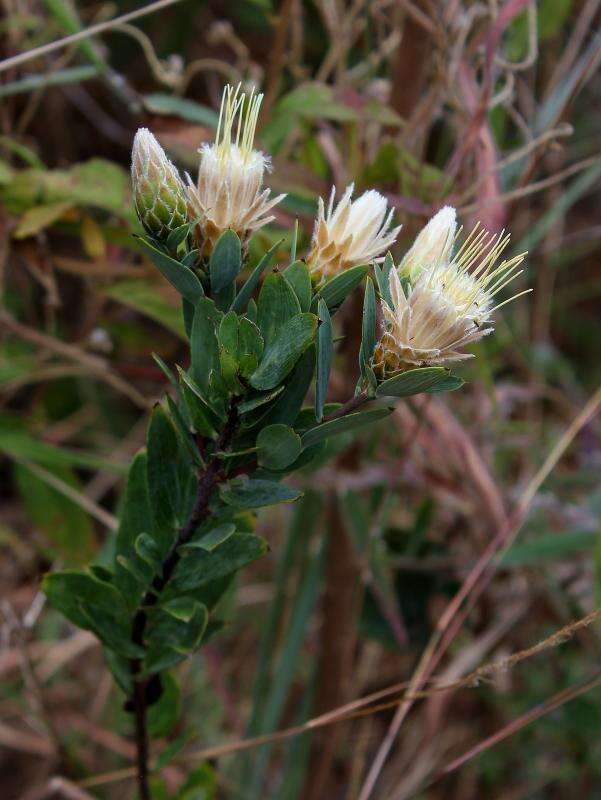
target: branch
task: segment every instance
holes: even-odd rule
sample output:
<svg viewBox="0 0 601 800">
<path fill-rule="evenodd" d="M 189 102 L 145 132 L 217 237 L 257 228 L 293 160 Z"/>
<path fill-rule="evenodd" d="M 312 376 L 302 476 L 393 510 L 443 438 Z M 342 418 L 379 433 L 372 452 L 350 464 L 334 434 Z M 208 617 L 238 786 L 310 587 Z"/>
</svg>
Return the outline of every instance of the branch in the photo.
<svg viewBox="0 0 601 800">
<path fill-rule="evenodd" d="M 158 601 L 161 593 L 171 578 L 180 560 L 179 548 L 190 540 L 197 528 L 209 516 L 209 504 L 214 490 L 223 479 L 220 454 L 230 447 L 238 422 L 238 408 L 239 400 L 233 400 L 227 420 L 222 432 L 215 444 L 214 453 L 206 467 L 198 476 L 197 492 L 195 502 L 188 518 L 166 556 L 160 573 L 155 576 L 150 588 L 144 595 L 134 616 L 132 627 L 132 641 L 139 646 L 143 646 L 149 611 Z M 150 679 L 139 677 L 142 670 L 142 659 L 132 659 L 129 664 L 133 682 L 132 695 L 126 707 L 135 714 L 138 784 L 140 800 L 151 800 L 148 779 L 149 740 L 147 725 L 147 713 L 149 689 L 156 689 L 157 675 Z"/>
<path fill-rule="evenodd" d="M 324 418 L 323 422 L 328 422 L 344 416 L 354 411 L 370 399 L 367 393 L 363 391 L 351 398 L 339 408 Z"/>
</svg>

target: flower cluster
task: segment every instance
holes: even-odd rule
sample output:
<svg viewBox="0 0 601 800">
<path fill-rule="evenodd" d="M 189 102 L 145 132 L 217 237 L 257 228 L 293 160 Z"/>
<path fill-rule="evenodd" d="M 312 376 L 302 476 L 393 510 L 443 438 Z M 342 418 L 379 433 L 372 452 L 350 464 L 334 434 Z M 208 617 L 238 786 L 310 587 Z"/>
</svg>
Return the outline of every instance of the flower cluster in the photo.
<svg viewBox="0 0 601 800">
<path fill-rule="evenodd" d="M 426 225 L 397 267 L 385 269 L 385 287 L 381 285 L 383 330 L 371 362 L 379 379 L 416 366 L 433 366 L 470 357 L 463 348 L 493 331 L 494 296 L 518 276 L 523 254 L 498 262 L 509 241 L 509 234 L 494 235 L 477 226 L 460 245 L 455 209 L 446 205 Z M 239 237 L 243 250 L 251 235 L 274 218 L 272 210 L 286 195 L 273 196 L 263 185 L 264 173 L 270 169 L 270 158 L 253 146 L 262 95 L 225 86 L 214 144 L 202 144 L 197 183 L 188 176 L 186 186 L 152 134 L 143 128 L 135 136 L 132 158 L 132 174 L 136 207 L 144 227 L 156 240 L 165 241 L 172 230 L 188 222 L 194 230 L 201 261 L 210 257 L 220 236 L 229 229 Z M 383 261 L 385 252 L 395 243 L 401 226 L 394 226 L 386 198 L 372 189 L 353 200 L 354 185 L 350 184 L 336 205 L 333 187 L 327 205 L 321 196 L 306 265 L 316 290 L 348 268 Z"/>
<path fill-rule="evenodd" d="M 224 90 L 215 142 L 203 144 L 199 150 L 200 163 L 196 185 L 186 174 L 186 186 L 153 135 L 146 129 L 140 129 L 135 136 L 132 154 L 132 179 L 136 209 L 145 229 L 158 239 L 166 239 L 170 231 L 188 221 L 195 223 L 196 236 L 202 256 L 209 257 L 219 236 L 229 229 L 234 230 L 244 245 L 252 234 L 275 218 L 269 213 L 286 195 L 272 197 L 269 189 L 263 189 L 264 172 L 270 168 L 269 157 L 252 148 L 263 95 L 252 92 L 249 97 L 238 88 L 227 85 Z"/>
</svg>

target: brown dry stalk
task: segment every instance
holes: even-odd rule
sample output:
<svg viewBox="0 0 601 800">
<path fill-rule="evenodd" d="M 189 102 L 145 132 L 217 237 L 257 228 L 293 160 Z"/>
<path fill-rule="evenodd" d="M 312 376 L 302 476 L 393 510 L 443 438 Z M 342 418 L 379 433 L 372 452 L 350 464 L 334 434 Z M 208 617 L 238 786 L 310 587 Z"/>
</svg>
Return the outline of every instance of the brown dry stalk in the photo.
<svg viewBox="0 0 601 800">
<path fill-rule="evenodd" d="M 6 310 L 0 308 L 0 326 L 4 326 L 7 330 L 25 340 L 39 347 L 50 351 L 82 365 L 91 373 L 127 397 L 137 406 L 143 409 L 148 409 L 152 405 L 151 401 L 142 396 L 137 389 L 112 371 L 107 361 L 100 357 L 89 353 L 75 345 L 64 342 L 38 330 L 27 326 L 19 322 Z"/>
<path fill-rule="evenodd" d="M 6 71 L 22 63 L 49 53 L 68 45 L 106 31 L 124 23 L 155 12 L 181 1 L 182 0 L 157 0 L 157 2 L 151 3 L 114 19 L 96 24 L 61 39 L 13 56 L 0 62 L 0 72 Z"/>
<path fill-rule="evenodd" d="M 372 715 L 394 707 L 409 700 L 425 699 L 440 693 L 476 687 L 482 682 L 544 651 L 557 647 L 571 638 L 579 631 L 589 626 L 601 618 L 601 607 L 580 619 L 570 623 L 534 645 L 502 659 L 482 665 L 463 678 L 436 686 L 435 679 L 428 689 L 406 692 L 413 682 L 404 681 L 371 694 L 307 721 L 303 724 L 280 730 L 272 733 L 206 748 L 181 756 L 177 761 L 197 761 L 224 756 L 270 743 L 280 741 L 334 724 Z M 134 777 L 135 768 L 127 768 L 83 779 L 78 785 L 82 787 L 94 787 Z M 401 696 L 376 705 L 371 705 L 379 700 L 401 692 Z"/>
<path fill-rule="evenodd" d="M 595 415 L 601 405 L 601 384 L 558 440 L 522 494 L 510 520 L 500 529 L 482 554 L 439 620 L 437 626 L 420 659 L 409 685 L 417 691 L 425 684 L 462 626 L 465 619 L 494 575 L 498 561 L 517 537 L 534 497 L 577 435 Z M 366 778 L 359 800 L 368 800 L 401 727 L 412 705 L 410 697 L 400 704 L 382 742 Z"/>
</svg>

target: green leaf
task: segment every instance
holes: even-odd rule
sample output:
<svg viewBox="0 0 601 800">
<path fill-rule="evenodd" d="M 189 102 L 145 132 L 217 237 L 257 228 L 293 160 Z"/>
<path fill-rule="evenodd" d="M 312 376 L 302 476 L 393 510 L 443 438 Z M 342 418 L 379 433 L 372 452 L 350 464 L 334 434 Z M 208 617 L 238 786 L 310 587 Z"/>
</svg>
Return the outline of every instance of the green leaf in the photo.
<svg viewBox="0 0 601 800">
<path fill-rule="evenodd" d="M 447 369 L 442 367 L 424 367 L 409 370 L 386 380 L 380 384 L 377 390 L 377 397 L 384 397 L 388 396 L 401 397 L 411 396 L 423 392 L 435 393 L 445 391 L 450 391 L 460 388 L 464 382 L 461 378 L 451 375 Z"/>
<path fill-rule="evenodd" d="M 290 375 L 287 379 L 283 393 L 269 410 L 269 422 L 274 423 L 280 422 L 289 425 L 294 424 L 301 409 L 312 381 L 315 365 L 315 354 L 314 349 L 311 345 L 303 354 L 298 361 Z"/>
<path fill-rule="evenodd" d="M 177 797 L 177 800 L 215 800 L 217 797 L 217 777 L 214 768 L 208 763 L 195 770 L 188 776 Z"/>
<path fill-rule="evenodd" d="M 240 415 L 247 414 L 259 407 L 270 402 L 281 394 L 284 390 L 285 386 L 279 386 L 278 388 L 272 391 L 262 393 L 243 402 L 238 407 L 238 411 Z"/>
<path fill-rule="evenodd" d="M 343 271 L 325 283 L 313 300 L 313 305 L 316 306 L 319 298 L 324 300 L 329 310 L 333 313 L 337 310 L 344 300 L 361 282 L 369 270 L 369 265 L 360 265 Z"/>
<path fill-rule="evenodd" d="M 327 438 L 356 430 L 366 425 L 384 418 L 390 414 L 393 409 L 385 408 L 376 408 L 361 412 L 355 412 L 342 417 L 322 424 L 305 432 L 301 438 L 303 447 L 308 447 Z"/>
<path fill-rule="evenodd" d="M 249 319 L 243 317 L 239 320 L 238 343 L 238 360 L 240 373 L 244 378 L 248 379 L 256 369 L 264 349 L 264 342 L 259 328 Z"/>
<path fill-rule="evenodd" d="M 61 218 L 65 213 L 73 208 L 73 203 L 69 201 L 62 201 L 43 205 L 39 205 L 25 211 L 13 233 L 13 237 L 17 239 L 21 239 L 36 235 L 43 230 L 49 227 L 55 222 Z"/>
<path fill-rule="evenodd" d="M 135 550 L 139 558 L 152 568 L 153 574 L 160 574 L 162 569 L 162 559 L 156 543 L 147 533 L 141 533 L 137 538 L 134 544 Z"/>
<path fill-rule="evenodd" d="M 197 432 L 204 436 L 212 438 L 217 436 L 216 427 L 219 427 L 219 420 L 224 418 L 211 406 L 209 406 L 200 388 L 189 374 L 184 371 L 179 365 L 177 368 L 182 392 L 191 422 Z"/>
<path fill-rule="evenodd" d="M 238 318 L 235 312 L 230 311 L 222 317 L 218 332 L 218 338 L 220 365 L 221 374 L 226 385 L 229 391 L 237 394 L 241 394 L 243 389 L 237 378 L 239 366 L 238 359 L 238 339 L 239 325 Z"/>
<path fill-rule="evenodd" d="M 139 237 L 139 241 L 155 265 L 163 275 L 185 299 L 194 305 L 203 297 L 204 293 L 201 283 L 193 271 L 157 248 L 144 237 Z"/>
<path fill-rule="evenodd" d="M 165 591 L 167 597 L 176 596 L 187 591 L 203 587 L 229 575 L 263 555 L 267 549 L 267 543 L 261 538 L 251 534 L 235 533 L 212 551 L 197 550 L 183 556 L 177 566 L 173 576 Z"/>
<path fill-rule="evenodd" d="M 206 607 L 197 601 L 193 601 L 193 612 L 185 622 L 161 606 L 155 607 L 149 612 L 146 636 L 147 652 L 143 662 L 143 670 L 146 675 L 164 670 L 174 665 L 196 650 L 200 644 L 208 623 L 208 611 Z"/>
<path fill-rule="evenodd" d="M 194 226 L 189 222 L 183 224 L 176 228 L 171 230 L 167 237 L 165 244 L 167 248 L 170 252 L 175 252 L 179 246 L 183 243 L 190 234 Z"/>
<path fill-rule="evenodd" d="M 131 638 L 129 619 L 120 615 L 118 609 L 114 608 L 107 610 L 94 603 L 81 602 L 81 610 L 87 622 L 86 628 L 93 632 L 106 647 L 126 658 L 141 658 L 144 654 L 144 648 L 134 643 Z"/>
<path fill-rule="evenodd" d="M 179 719 L 181 712 L 181 692 L 179 684 L 172 674 L 165 672 L 160 677 L 162 692 L 159 700 L 148 708 L 148 734 L 153 738 L 167 737 L 174 729 Z"/>
<path fill-rule="evenodd" d="M 240 240 L 234 230 L 226 230 L 219 238 L 211 254 L 209 268 L 212 292 L 220 292 L 233 283 L 240 271 L 242 265 L 241 246 Z"/>
<path fill-rule="evenodd" d="M 275 388 L 287 376 L 303 353 L 313 341 L 317 326 L 317 319 L 313 314 L 302 313 L 286 321 L 275 335 L 273 342 L 265 348 L 259 367 L 250 378 L 250 383 L 255 389 L 264 390 Z"/>
<path fill-rule="evenodd" d="M 286 279 L 293 289 L 299 302 L 301 311 L 309 311 L 311 303 L 312 293 L 312 288 L 310 274 L 307 266 L 304 261 L 296 260 L 287 267 L 283 274 Z"/>
<path fill-rule="evenodd" d="M 297 433 L 287 425 L 279 424 L 273 424 L 262 429 L 257 438 L 257 457 L 259 465 L 268 469 L 277 470 L 285 469 L 297 459 L 301 450 L 301 440 Z"/>
<path fill-rule="evenodd" d="M 15 417 L 7 414 L 0 417 L 0 451 L 11 457 L 28 460 L 50 468 L 59 467 L 77 467 L 90 470 L 103 470 L 111 473 L 125 474 L 127 468 L 114 459 L 106 458 L 93 454 L 71 448 L 60 447 L 43 441 L 39 437 L 21 428 L 19 420 Z"/>
<path fill-rule="evenodd" d="M 213 528 L 207 532 L 205 532 L 199 537 L 182 546 L 180 550 L 197 549 L 204 550 L 210 552 L 219 546 L 235 533 L 237 527 L 232 523 L 224 523 Z"/>
<path fill-rule="evenodd" d="M 283 240 L 283 238 L 273 245 L 270 249 L 261 259 L 244 284 L 233 302 L 231 308 L 238 313 L 242 312 L 247 304 L 251 301 L 252 294 L 263 272 L 270 264 L 274 254 L 281 244 Z"/>
<path fill-rule="evenodd" d="M 43 578 L 42 588 L 50 603 L 78 627 L 92 631 L 106 646 L 126 657 L 136 658 L 145 652 L 131 641 L 130 619 L 124 599 L 120 593 L 112 584 L 97 579 L 87 572 L 72 570 L 48 574 Z"/>
<path fill-rule="evenodd" d="M 219 117 L 213 109 L 186 98 L 170 94 L 152 93 L 143 96 L 143 103 L 147 110 L 154 114 L 179 117 L 193 123 L 211 127 L 216 129 Z"/>
<path fill-rule="evenodd" d="M 191 303 L 185 298 L 183 298 L 182 303 L 182 314 L 185 332 L 189 340 L 191 335 L 194 316 L 195 310 L 195 306 Z"/>
<path fill-rule="evenodd" d="M 388 252 L 382 265 L 374 264 L 374 273 L 375 275 L 379 293 L 388 306 L 392 308 L 393 306 L 390 290 L 390 272 L 395 268 L 393 259 L 389 251 Z"/>
<path fill-rule="evenodd" d="M 241 508 L 256 508 L 284 503 L 294 502 L 302 496 L 302 492 L 273 481 L 262 479 L 249 479 L 245 477 L 232 479 L 228 484 L 220 486 L 220 496 L 222 501 L 229 505 Z"/>
<path fill-rule="evenodd" d="M 135 542 L 140 535 L 153 530 L 154 525 L 148 490 L 147 469 L 147 452 L 143 450 L 137 453 L 131 465 L 120 512 L 120 523 L 116 538 L 115 553 L 116 562 L 115 569 L 117 584 L 131 608 L 135 607 L 143 586 L 152 576 L 146 564 L 140 560 L 135 548 Z"/>
<path fill-rule="evenodd" d="M 258 314 L 257 321 L 267 349 L 277 337 L 283 325 L 301 312 L 298 299 L 291 286 L 282 274 L 275 272 L 267 276 L 263 283 L 258 300 Z"/>
<path fill-rule="evenodd" d="M 172 371 L 158 354 L 152 353 L 151 355 L 153 359 L 167 378 L 170 383 L 174 389 L 179 390 L 179 385 L 175 376 Z"/>
<path fill-rule="evenodd" d="M 298 240 L 298 234 L 299 226 L 298 219 L 295 219 L 294 227 L 291 239 L 290 252 L 290 258 L 292 264 L 296 261 L 297 246 Z"/>
<path fill-rule="evenodd" d="M 371 278 L 368 277 L 366 283 L 363 311 L 362 326 L 362 338 L 359 359 L 361 371 L 363 372 L 365 367 L 369 367 L 376 343 L 376 308 L 374 287 Z"/>
<path fill-rule="evenodd" d="M 196 466 L 202 466 L 204 463 L 196 442 L 190 430 L 190 425 L 184 417 L 185 413 L 187 417 L 188 409 L 186 405 L 183 401 L 182 404 L 183 414 L 175 401 L 168 395 L 166 398 L 171 419 L 174 424 L 181 442 L 187 451 L 190 457 Z"/>
<path fill-rule="evenodd" d="M 324 300 L 320 299 L 318 305 L 318 314 L 320 322 L 317 333 L 316 360 L 315 416 L 318 422 L 321 422 L 328 389 L 331 365 L 334 347 L 332 325 L 328 308 Z"/>
<path fill-rule="evenodd" d="M 173 760 L 196 735 L 194 731 L 189 729 L 185 731 L 162 750 L 156 758 L 153 768 L 155 772 L 159 772 Z M 181 800 L 181 794 L 179 794 L 176 800 Z M 206 794 L 206 800 L 209 800 L 209 796 Z"/>
<path fill-rule="evenodd" d="M 192 504 L 196 484 L 194 467 L 188 454 L 180 444 L 178 435 L 170 419 L 162 406 L 158 405 L 153 410 L 148 432 L 148 455 L 147 468 L 150 503 L 154 519 L 154 528 L 152 534 L 162 556 L 168 551 L 177 530 L 184 524 Z"/>
<path fill-rule="evenodd" d="M 191 337 L 191 356 L 192 366 L 191 373 L 194 380 L 199 386 L 205 400 L 213 409 L 213 397 L 219 393 L 221 375 L 217 331 L 223 315 L 208 298 L 202 298 L 196 305 Z"/>
<path fill-rule="evenodd" d="M 192 652 L 198 647 L 208 621 L 208 612 L 205 606 L 193 600 L 186 598 L 189 609 L 184 618 L 176 607 L 170 608 L 168 604 L 156 606 L 148 613 L 148 623 L 146 637 L 150 656 L 152 657 L 152 651 L 164 646 L 172 648 L 178 652 L 185 654 Z"/>
<path fill-rule="evenodd" d="M 42 589 L 52 606 L 57 609 L 66 617 L 78 627 L 89 629 L 89 625 L 86 617 L 82 612 L 81 603 L 86 602 L 107 611 L 114 609 L 125 611 L 123 598 L 116 588 L 105 582 L 97 580 L 90 573 L 77 570 L 66 570 L 66 571 L 50 573 L 45 575 L 42 582 Z"/>
<path fill-rule="evenodd" d="M 593 552 L 597 543 L 601 541 L 598 531 L 578 530 L 572 530 L 567 533 L 551 533 L 535 537 L 514 545 L 501 556 L 500 561 L 500 567 L 510 567 L 528 565 L 538 565 L 555 560 L 565 560 L 571 555 L 584 551 Z"/>
</svg>

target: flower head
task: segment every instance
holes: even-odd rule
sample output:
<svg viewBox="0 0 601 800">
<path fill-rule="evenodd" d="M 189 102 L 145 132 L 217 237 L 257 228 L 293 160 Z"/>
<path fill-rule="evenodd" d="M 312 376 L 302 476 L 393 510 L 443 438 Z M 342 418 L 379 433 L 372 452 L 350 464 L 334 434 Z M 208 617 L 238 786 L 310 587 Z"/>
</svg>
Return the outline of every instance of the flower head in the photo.
<svg viewBox="0 0 601 800">
<path fill-rule="evenodd" d="M 219 235 L 229 228 L 233 229 L 244 243 L 258 229 L 274 219 L 268 213 L 285 195 L 271 197 L 268 189 L 262 190 L 263 174 L 271 166 L 268 157 L 253 148 L 254 135 L 263 95 L 252 92 L 249 97 L 240 92 L 240 84 L 235 89 L 228 84 L 224 89 L 216 137 L 214 144 L 203 144 L 199 151 L 200 161 L 197 184 L 193 184 L 189 176 L 187 190 L 191 217 L 199 217 L 198 234 L 205 255 L 209 255 Z"/>
<path fill-rule="evenodd" d="M 135 135 L 132 150 L 131 172 L 135 206 L 139 218 L 147 232 L 160 239 L 166 238 L 172 230 L 184 224 L 187 220 L 187 205 L 184 186 L 176 168 L 167 157 L 163 149 L 150 131 L 145 128 L 139 128 Z"/>
<path fill-rule="evenodd" d="M 524 293 L 520 293 L 493 307 L 493 297 L 522 272 L 518 268 L 524 259 L 525 253 L 497 263 L 502 252 L 509 244 L 509 234 L 494 235 L 476 226 L 453 258 L 439 259 L 422 270 L 413 284 L 407 281 L 404 289 L 396 269 L 390 272 L 390 293 L 392 305 L 383 302 L 385 330 L 376 348 L 374 367 L 381 374 L 398 372 L 410 366 L 437 365 L 470 357 L 462 348 L 493 331 L 492 316 L 494 311 Z"/>
<path fill-rule="evenodd" d="M 422 270 L 447 259 L 450 254 L 454 241 L 457 227 L 456 218 L 456 210 L 450 206 L 446 206 L 437 212 L 417 236 L 412 246 L 403 259 L 399 267 L 399 272 L 414 281 Z"/>
<path fill-rule="evenodd" d="M 307 259 L 308 266 L 317 279 L 331 276 L 347 268 L 368 262 L 382 255 L 394 242 L 401 227 L 390 228 L 393 210 L 387 211 L 387 200 L 375 190 L 367 191 L 354 201 L 351 200 L 355 184 L 350 184 L 334 210 L 335 188 L 331 192 L 327 212 L 322 197 L 318 202 L 318 215 L 315 223 L 311 250 Z"/>
</svg>

